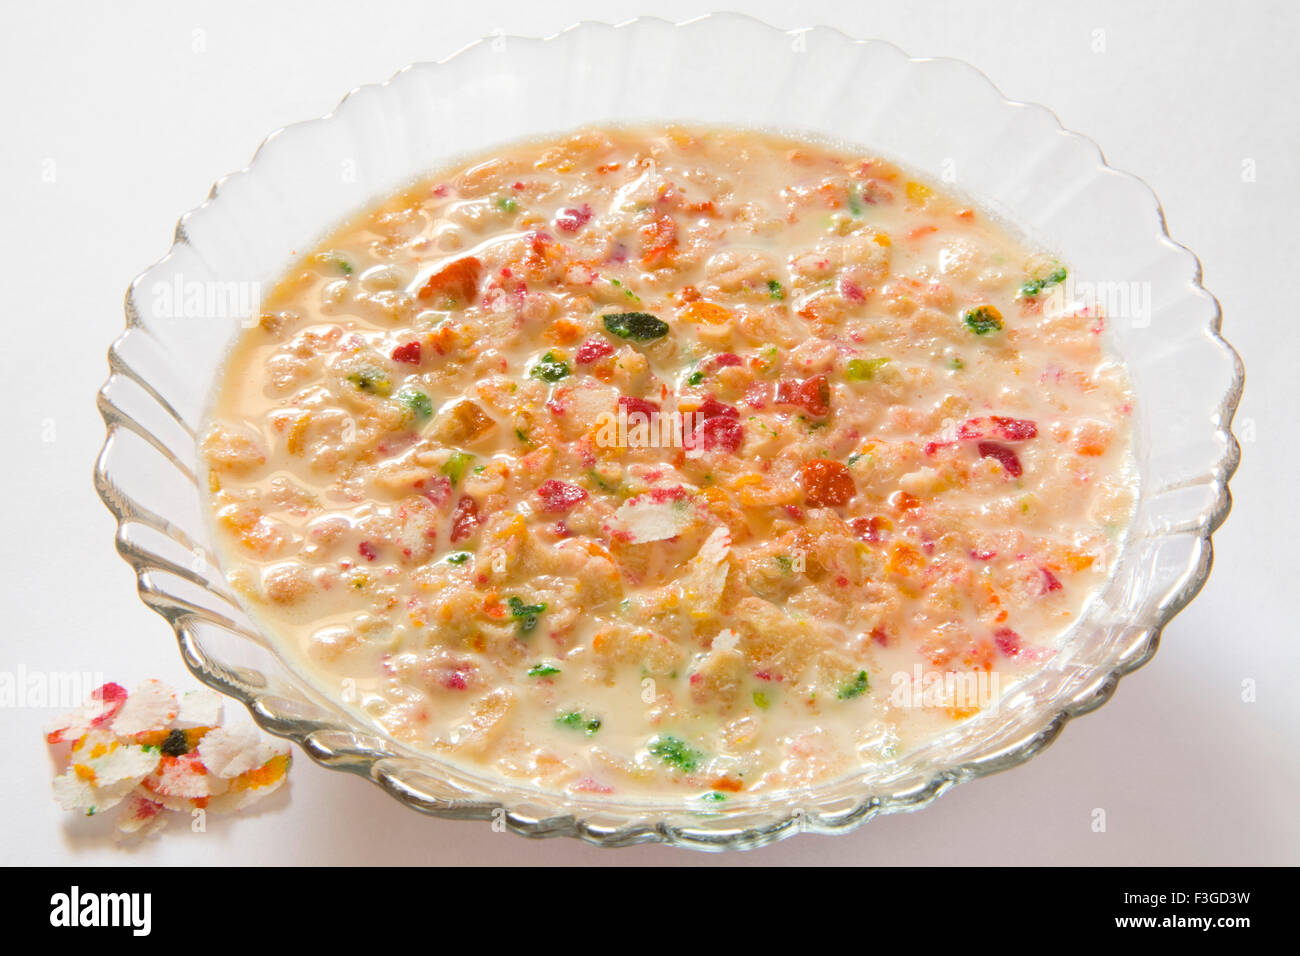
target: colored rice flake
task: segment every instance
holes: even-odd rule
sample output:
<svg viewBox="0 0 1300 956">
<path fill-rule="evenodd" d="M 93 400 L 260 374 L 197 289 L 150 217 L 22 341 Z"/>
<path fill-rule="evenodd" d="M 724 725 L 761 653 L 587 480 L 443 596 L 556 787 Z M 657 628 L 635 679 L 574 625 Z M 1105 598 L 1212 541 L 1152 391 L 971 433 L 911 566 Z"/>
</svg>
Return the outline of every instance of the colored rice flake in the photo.
<svg viewBox="0 0 1300 956">
<path fill-rule="evenodd" d="M 175 692 L 168 686 L 157 680 L 141 682 L 129 696 L 112 724 L 112 732 L 119 737 L 135 737 L 168 729 L 179 713 L 179 705 Z"/>
<path fill-rule="evenodd" d="M 72 744 L 67 770 L 53 781 L 55 799 L 63 809 L 93 815 L 117 805 L 154 771 L 162 757 L 158 751 L 138 745 L 122 742 L 103 729 L 93 729 Z"/>
<path fill-rule="evenodd" d="M 723 526 L 715 529 L 703 543 L 698 553 L 688 562 L 682 583 L 683 593 L 692 616 L 699 618 L 709 617 L 721 601 L 730 567 L 729 559 L 731 544 L 730 530 Z"/>
<path fill-rule="evenodd" d="M 46 734 L 50 745 L 69 744 L 66 770 L 52 782 L 55 798 L 62 808 L 92 815 L 123 803 L 117 822 L 120 836 L 141 836 L 163 827 L 167 810 L 189 814 L 197 810 L 228 812 L 238 810 L 277 790 L 286 778 L 291 761 L 287 744 L 267 741 L 254 727 L 222 728 L 222 699 L 206 689 L 178 695 L 159 681 L 144 681 L 131 695 L 115 683 L 94 690 L 80 711 L 59 720 Z"/>
<path fill-rule="evenodd" d="M 691 493 L 684 485 L 669 489 L 654 489 L 626 500 L 605 524 L 605 531 L 614 537 L 632 543 L 645 543 L 675 538 L 688 529 L 696 517 Z"/>
<path fill-rule="evenodd" d="M 236 777 L 253 769 L 259 765 L 260 736 L 255 728 L 247 726 L 232 728 L 218 728 L 207 734 L 199 744 L 197 752 L 206 767 L 219 778 L 227 779 Z"/>
<path fill-rule="evenodd" d="M 214 798 L 209 807 L 213 812 L 222 813 L 235 812 L 275 792 L 286 780 L 291 761 L 288 745 L 264 742 L 259 747 L 259 758 L 265 758 L 254 768 L 231 779 L 225 792 Z"/>
<path fill-rule="evenodd" d="M 579 504 L 588 497 L 587 492 L 578 486 L 553 479 L 548 479 L 542 483 L 537 490 L 537 494 L 541 502 L 543 511 L 549 513 L 563 513 L 568 511 Z"/>
<path fill-rule="evenodd" d="M 183 693 L 180 699 L 178 713 L 173 726 L 182 729 L 212 728 L 221 724 L 223 716 L 223 708 L 221 698 L 215 692 L 205 689 Z"/>
<path fill-rule="evenodd" d="M 119 815 L 117 827 L 120 834 L 132 836 L 146 836 L 164 827 L 167 819 L 164 806 L 133 791 L 126 799 Z"/>
<path fill-rule="evenodd" d="M 63 717 L 46 728 L 46 743 L 55 744 L 75 741 L 92 729 L 114 719 L 121 710 L 127 699 L 127 691 L 120 684 L 107 683 L 92 691 L 80 711 Z"/>
<path fill-rule="evenodd" d="M 744 429 L 739 419 L 739 413 L 737 409 L 709 397 L 695 413 L 695 428 L 688 433 L 684 430 L 683 445 L 695 457 L 701 448 L 706 451 L 717 449 L 733 453 L 739 450 L 744 441 Z"/>
<path fill-rule="evenodd" d="M 205 764 L 216 777 L 225 781 L 225 786 L 212 801 L 210 808 L 217 812 L 234 812 L 276 791 L 286 779 L 291 760 L 288 745 L 282 741 L 264 739 L 252 726 L 238 729 L 218 728 L 204 738 L 198 751 Z"/>
<path fill-rule="evenodd" d="M 177 757 L 162 756 L 154 773 L 141 783 L 145 796 L 171 810 L 185 812 L 196 807 L 204 807 L 212 796 L 225 789 L 224 783 L 210 774 L 195 750 Z"/>
</svg>

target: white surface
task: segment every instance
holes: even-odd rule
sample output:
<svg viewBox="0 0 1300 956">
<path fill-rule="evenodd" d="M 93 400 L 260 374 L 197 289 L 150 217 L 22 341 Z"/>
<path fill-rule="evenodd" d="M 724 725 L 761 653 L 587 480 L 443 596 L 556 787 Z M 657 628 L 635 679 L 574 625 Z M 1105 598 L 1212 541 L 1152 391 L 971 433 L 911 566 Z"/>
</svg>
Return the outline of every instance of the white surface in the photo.
<svg viewBox="0 0 1300 956">
<path fill-rule="evenodd" d="M 1237 421 L 1245 459 L 1233 486 L 1236 509 L 1216 538 L 1217 566 L 1205 591 L 1165 632 L 1162 651 L 1101 710 L 1072 724 L 1049 750 L 1019 769 L 958 788 L 921 814 L 880 819 L 845 837 L 803 836 L 760 851 L 718 857 L 656 848 L 602 851 L 569 841 L 526 841 L 479 824 L 425 819 L 366 783 L 296 760 L 289 791 L 263 811 L 192 833 L 183 825 L 129 853 L 112 847 L 107 820 L 77 820 L 58 811 L 48 795 L 49 762 L 39 731 L 52 712 L 18 707 L 2 713 L 5 780 L 0 789 L 0 863 L 558 863 L 645 864 L 1300 863 L 1297 659 L 1293 538 L 1296 532 L 1297 314 L 1286 284 L 1295 278 L 1293 219 L 1300 205 L 1294 165 L 1300 142 L 1293 100 L 1300 76 L 1291 40 L 1300 30 L 1300 7 L 1282 2 L 1191 5 L 806 2 L 793 14 L 787 3 L 738 3 L 735 7 L 784 27 L 824 24 L 891 40 L 913 55 L 954 55 L 982 68 L 1009 97 L 1042 103 L 1103 147 L 1111 164 L 1145 177 L 1163 201 L 1172 235 L 1202 257 L 1206 285 L 1223 302 L 1226 335 L 1245 358 L 1249 386 Z M 176 218 L 204 198 L 212 180 L 245 164 L 259 141 L 276 126 L 326 113 L 350 87 L 384 79 L 410 61 L 440 58 L 487 33 L 548 34 L 580 18 L 618 21 L 643 12 L 681 20 L 703 10 L 680 2 L 647 7 L 623 0 L 472 4 L 340 2 L 175 4 L 153 0 L 119 5 L 37 3 L 9 7 L 0 40 L 0 74 L 6 94 L 0 167 L 0 260 L 9 278 L 1 378 L 8 462 L 0 476 L 10 524 L 0 558 L 5 606 L 0 672 L 92 670 L 129 685 L 152 675 L 192 687 L 165 623 L 137 600 L 130 571 L 112 550 L 112 522 L 91 488 L 91 468 L 103 435 L 93 396 L 107 373 L 103 352 L 122 327 L 121 298 L 131 276 L 166 252 Z M 1241 700 L 1246 680 L 1257 682 L 1257 702 Z M 1106 833 L 1093 832 L 1096 808 L 1106 810 Z"/>
</svg>

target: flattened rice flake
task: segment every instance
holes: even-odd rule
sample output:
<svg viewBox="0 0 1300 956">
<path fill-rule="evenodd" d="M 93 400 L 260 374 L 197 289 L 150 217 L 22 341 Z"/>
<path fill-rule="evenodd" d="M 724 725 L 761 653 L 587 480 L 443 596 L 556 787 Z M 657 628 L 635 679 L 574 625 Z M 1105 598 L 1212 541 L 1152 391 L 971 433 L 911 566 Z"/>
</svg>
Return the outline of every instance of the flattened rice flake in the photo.
<svg viewBox="0 0 1300 956">
<path fill-rule="evenodd" d="M 207 689 L 188 693 L 179 699 L 165 683 L 145 680 L 129 695 L 119 684 L 106 684 L 94 690 L 80 710 L 53 723 L 45 736 L 51 746 L 67 745 L 65 770 L 52 781 L 55 799 L 63 809 L 93 816 L 124 803 L 116 824 L 120 836 L 142 836 L 163 828 L 166 811 L 190 813 L 196 810 L 233 813 L 278 790 L 286 778 L 292 760 L 286 743 L 266 740 L 252 725 L 235 728 L 221 727 L 221 699 Z"/>
</svg>

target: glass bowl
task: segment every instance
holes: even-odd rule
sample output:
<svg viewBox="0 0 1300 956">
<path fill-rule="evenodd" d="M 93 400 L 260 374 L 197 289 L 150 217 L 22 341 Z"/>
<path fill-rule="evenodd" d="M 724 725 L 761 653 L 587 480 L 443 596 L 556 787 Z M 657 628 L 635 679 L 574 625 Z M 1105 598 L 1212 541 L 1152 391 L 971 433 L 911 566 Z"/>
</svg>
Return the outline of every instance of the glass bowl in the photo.
<svg viewBox="0 0 1300 956">
<path fill-rule="evenodd" d="M 1124 675 L 1152 657 L 1162 628 L 1203 586 L 1212 562 L 1211 534 L 1229 513 L 1228 483 L 1240 456 L 1229 427 L 1244 380 L 1239 358 L 1221 337 L 1218 302 L 1201 287 L 1199 261 L 1167 236 L 1158 200 L 1142 181 L 1109 168 L 1094 143 L 1064 129 L 1047 109 L 1008 101 L 975 68 L 952 60 L 910 58 L 885 41 L 855 40 L 827 27 L 784 32 L 747 17 L 717 14 L 677 25 L 652 18 L 614 25 L 584 22 L 548 39 L 489 37 L 440 62 L 411 65 L 387 82 L 354 90 L 331 115 L 274 132 L 246 168 L 216 183 L 207 201 L 181 218 L 170 253 L 135 279 L 126 295 L 127 328 L 109 350 L 110 376 L 98 397 L 108 434 L 95 471 L 96 488 L 118 522 L 117 549 L 136 571 L 141 599 L 171 623 L 189 667 L 202 682 L 244 703 L 262 728 L 296 742 L 321 765 L 368 777 L 408 806 L 439 817 L 494 818 L 525 836 L 571 835 L 606 847 L 653 841 L 703 849 L 759 846 L 803 830 L 842 833 L 879 814 L 922 808 L 954 784 L 1020 764 L 1053 741 L 1067 721 L 1104 703 Z M 323 696 L 282 662 L 223 580 L 197 487 L 195 436 L 226 349 L 283 269 L 342 218 L 417 176 L 495 144 L 599 123 L 671 120 L 810 133 L 863 147 L 950 185 L 1060 257 L 1106 301 L 1110 346 L 1126 361 L 1137 396 L 1135 449 L 1141 487 L 1134 522 L 1108 582 L 1044 670 L 1005 691 L 1000 706 L 887 763 L 801 791 L 741 796 L 705 814 L 681 797 L 646 800 L 561 795 L 483 776 L 398 744 Z"/>
</svg>

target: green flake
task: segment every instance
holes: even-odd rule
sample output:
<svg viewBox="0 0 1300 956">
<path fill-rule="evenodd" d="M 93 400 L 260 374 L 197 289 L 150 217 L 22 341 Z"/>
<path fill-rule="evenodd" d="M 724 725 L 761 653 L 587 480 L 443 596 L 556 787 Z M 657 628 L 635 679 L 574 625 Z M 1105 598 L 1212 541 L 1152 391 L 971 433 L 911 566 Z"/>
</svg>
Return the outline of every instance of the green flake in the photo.
<svg viewBox="0 0 1300 956">
<path fill-rule="evenodd" d="M 386 373 L 381 370 L 373 368 L 363 368 L 348 375 L 346 379 L 361 391 L 387 397 L 391 392 L 391 381 Z"/>
<path fill-rule="evenodd" d="M 423 392 L 413 388 L 403 388 L 396 397 L 399 402 L 410 410 L 420 419 L 427 419 L 432 417 L 434 411 L 431 399 Z"/>
<path fill-rule="evenodd" d="M 844 700 L 855 698 L 867 692 L 870 688 L 869 676 L 865 670 L 860 670 L 852 682 L 843 686 L 839 691 L 837 695 L 839 699 Z"/>
<path fill-rule="evenodd" d="M 669 735 L 665 735 L 653 739 L 648 748 L 650 754 L 657 757 L 666 764 L 679 770 L 688 773 L 697 769 L 702 755 L 697 751 L 691 748 L 682 739 Z"/>
<path fill-rule="evenodd" d="M 603 316 L 603 324 L 607 331 L 619 337 L 636 341 L 651 341 L 664 337 L 670 330 L 668 324 L 655 316 L 644 312 L 611 313 Z"/>
<path fill-rule="evenodd" d="M 548 383 L 557 383 L 570 375 L 570 369 L 566 362 L 556 356 L 554 352 L 547 352 L 532 368 L 530 372 L 531 377 L 539 379 Z"/>
<path fill-rule="evenodd" d="M 509 596 L 507 601 L 512 617 L 517 621 L 519 632 L 523 634 L 531 633 L 536 627 L 539 621 L 540 615 L 546 611 L 547 607 L 545 603 L 531 605 L 525 604 L 518 596 Z"/>
<path fill-rule="evenodd" d="M 457 485 L 463 476 L 469 464 L 473 460 L 474 455 L 456 450 L 440 467 L 440 472 L 449 478 L 453 487 Z"/>
<path fill-rule="evenodd" d="M 850 381 L 868 381 L 873 380 L 878 372 L 890 363 L 890 358 L 856 359 L 848 360 L 846 367 L 846 378 Z"/>
<path fill-rule="evenodd" d="M 1068 272 L 1064 267 L 1058 267 L 1047 276 L 1043 278 L 1037 278 L 1026 281 L 1020 288 L 1019 295 L 1023 297 L 1035 297 L 1045 289 L 1060 284 L 1067 278 Z"/>
<path fill-rule="evenodd" d="M 983 305 L 965 312 L 964 323 L 976 334 L 982 336 L 1003 329 L 1003 320 L 1000 312 L 991 305 Z"/>
</svg>

